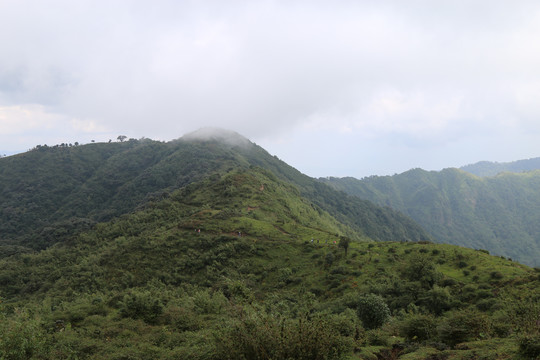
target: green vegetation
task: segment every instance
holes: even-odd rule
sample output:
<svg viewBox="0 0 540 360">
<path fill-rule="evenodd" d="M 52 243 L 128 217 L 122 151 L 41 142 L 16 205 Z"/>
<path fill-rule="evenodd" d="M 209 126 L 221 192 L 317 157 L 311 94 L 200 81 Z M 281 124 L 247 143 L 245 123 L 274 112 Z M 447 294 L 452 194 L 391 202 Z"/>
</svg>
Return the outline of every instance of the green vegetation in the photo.
<svg viewBox="0 0 540 360">
<path fill-rule="evenodd" d="M 472 353 L 507 358 L 534 353 L 538 330 L 534 325 L 539 313 L 538 273 L 524 266 L 478 251 L 426 242 L 371 242 L 301 197 L 296 188 L 277 179 L 265 169 L 251 168 L 213 176 L 182 188 L 134 213 L 99 225 L 69 242 L 61 243 L 35 254 L 18 254 L 0 261 L 0 289 L 3 298 L 0 357 L 28 359 L 147 359 L 347 359 L 394 358 L 423 359 L 425 354 L 451 359 L 469 359 Z M 473 276 L 463 274 L 461 263 L 474 264 Z M 347 257 L 342 242 L 345 235 L 350 239 Z"/>
<path fill-rule="evenodd" d="M 304 175 L 237 134 L 224 132 L 225 139 L 212 139 L 200 140 L 189 135 L 179 140 L 165 143 L 144 139 L 110 143 L 96 143 L 80 146 L 39 146 L 27 153 L 0 159 L 0 257 L 43 249 L 57 242 L 69 241 L 80 232 L 88 230 L 97 223 L 110 220 L 118 216 L 132 212 L 149 202 L 157 201 L 173 191 L 217 173 L 224 173 L 237 168 L 247 169 L 252 166 L 265 168 L 278 178 L 293 184 L 301 194 L 322 211 L 326 211 L 358 232 L 377 240 L 384 241 L 398 239 L 405 241 L 426 240 L 430 237 L 412 220 L 398 212 L 378 207 L 367 201 L 352 198 Z"/>
<path fill-rule="evenodd" d="M 397 359 L 530 359 L 538 356 L 540 305 L 539 271 L 481 251 L 434 243 L 403 216 L 348 197 L 283 166 L 279 160 L 215 141 L 185 140 L 175 145 L 146 141 L 128 141 L 90 146 L 112 146 L 120 152 L 102 161 L 113 169 L 111 157 L 118 156 L 116 166 L 122 162 L 124 151 L 134 151 L 134 160 L 150 154 L 144 148 L 170 152 L 165 161 L 156 155 L 152 166 L 133 177 L 125 172 L 109 203 L 84 215 L 93 222 L 69 231 L 54 223 L 47 232 L 51 240 L 45 249 L 30 251 L 19 239 L 31 240 L 22 229 L 17 238 L 10 238 L 14 251 L 0 259 L 0 359 Z M 72 187 L 69 204 L 84 203 L 74 195 L 108 181 L 92 175 L 81 185 Z M 159 195 L 143 196 L 144 190 L 158 183 Z M 84 145 L 74 148 L 35 150 L 48 152 L 86 150 Z M 178 177 L 178 186 L 155 180 Z M 110 205 L 126 204 L 112 215 Z M 173 177 L 173 163 L 184 168 Z M 133 199 L 124 199 L 118 193 L 133 194 Z M 81 204 L 72 210 L 85 213 Z M 169 147 L 184 148 L 179 154 Z M 1 181 L 14 185 L 8 176 Z M 105 169 L 96 162 L 96 172 Z"/>
<path fill-rule="evenodd" d="M 494 254 L 507 257 L 531 266 L 540 266 L 540 223 L 538 219 L 540 215 L 540 170 L 523 173 L 503 173 L 493 177 L 480 178 L 457 169 L 448 169 L 438 172 L 415 169 L 398 175 L 381 177 L 375 176 L 359 180 L 352 178 L 335 178 L 320 180 L 348 193 L 384 206 L 389 206 L 406 214 L 416 221 L 438 241 L 478 249 L 485 249 Z"/>
</svg>

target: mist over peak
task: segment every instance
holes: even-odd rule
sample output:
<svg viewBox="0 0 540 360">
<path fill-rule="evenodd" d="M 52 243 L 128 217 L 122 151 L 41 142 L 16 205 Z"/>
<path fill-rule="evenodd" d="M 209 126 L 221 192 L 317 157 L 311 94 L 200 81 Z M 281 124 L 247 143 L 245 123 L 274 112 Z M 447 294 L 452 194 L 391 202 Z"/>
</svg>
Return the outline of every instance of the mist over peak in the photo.
<svg viewBox="0 0 540 360">
<path fill-rule="evenodd" d="M 192 132 L 187 134 L 180 138 L 180 140 L 187 141 L 218 141 L 226 144 L 232 146 L 248 147 L 252 144 L 247 138 L 234 131 L 216 127 L 205 127 Z"/>
</svg>

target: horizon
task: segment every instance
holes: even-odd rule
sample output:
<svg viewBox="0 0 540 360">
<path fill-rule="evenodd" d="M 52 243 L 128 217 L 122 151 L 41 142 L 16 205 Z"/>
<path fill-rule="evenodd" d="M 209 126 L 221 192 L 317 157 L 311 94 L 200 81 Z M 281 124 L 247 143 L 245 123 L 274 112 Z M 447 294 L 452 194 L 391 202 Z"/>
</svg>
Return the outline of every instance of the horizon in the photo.
<svg viewBox="0 0 540 360">
<path fill-rule="evenodd" d="M 429 171 L 434 171 L 438 172 L 445 169 L 454 168 L 460 169 L 464 167 L 484 162 L 495 164 L 505 164 L 519 161 L 535 159 L 540 157 L 535 157 L 520 159 L 513 159 L 508 161 L 486 160 L 480 160 L 473 163 L 463 164 L 456 166 L 447 166 L 437 169 L 429 169 L 416 166 L 397 172 L 382 174 L 370 174 L 359 177 L 351 175 L 345 175 L 341 176 L 331 175 L 313 176 L 304 172 L 298 167 L 291 163 L 287 160 L 278 156 L 279 159 L 303 173 L 313 178 L 339 178 L 352 177 L 358 179 L 374 176 L 389 176 L 398 175 L 411 170 L 418 169 Z M 101 141 L 97 141 L 93 139 L 88 142 L 84 143 L 76 141 L 66 141 L 56 144 L 48 144 L 44 143 L 35 145 L 27 150 L 11 153 L 4 152 L 0 150 L 0 158 L 23 154 L 32 150 L 37 146 L 43 146 L 54 147 L 63 144 L 67 145 L 79 146 L 90 145 L 94 143 L 103 143 L 117 142 L 121 141 L 115 138 Z M 194 134 L 198 132 L 203 132 L 209 129 L 212 131 L 217 130 L 218 132 L 222 131 L 237 134 L 256 145 L 260 146 L 267 151 L 268 151 L 271 156 L 277 156 L 276 154 L 272 153 L 263 146 L 259 144 L 239 133 L 228 129 L 218 128 L 201 128 L 199 129 L 182 135 L 182 136 L 169 140 L 152 139 L 144 136 L 138 139 L 127 137 L 129 140 L 133 139 L 139 141 L 145 139 L 157 141 L 171 142 Z M 77 142 L 77 145 L 73 145 Z"/>
</svg>

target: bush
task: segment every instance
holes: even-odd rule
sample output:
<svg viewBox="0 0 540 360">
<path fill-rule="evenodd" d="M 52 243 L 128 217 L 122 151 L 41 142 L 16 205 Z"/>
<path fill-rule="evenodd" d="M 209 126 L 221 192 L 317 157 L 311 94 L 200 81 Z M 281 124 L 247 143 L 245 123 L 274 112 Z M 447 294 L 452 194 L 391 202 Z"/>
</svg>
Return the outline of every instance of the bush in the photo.
<svg viewBox="0 0 540 360">
<path fill-rule="evenodd" d="M 217 359 L 267 359 L 279 360 L 294 359 L 305 360 L 340 359 L 352 350 L 353 338 L 348 336 L 343 336 L 339 333 L 343 331 L 347 333 L 351 331 L 346 319 L 336 319 L 331 320 L 322 315 L 292 319 L 283 318 L 262 312 L 258 312 L 248 309 L 247 313 L 243 318 L 230 324 L 225 328 L 215 333 L 215 340 L 217 348 Z"/>
<path fill-rule="evenodd" d="M 387 322 L 390 317 L 390 311 L 388 306 L 382 297 L 374 294 L 370 294 L 368 295 L 360 297 L 357 302 L 357 312 L 358 316 L 366 329 L 375 329 L 380 327 Z"/>
<path fill-rule="evenodd" d="M 431 288 L 442 276 L 436 269 L 434 264 L 432 260 L 426 256 L 418 255 L 411 258 L 406 265 L 404 271 L 404 275 L 407 280 L 412 281 L 419 281 L 424 288 Z"/>
<path fill-rule="evenodd" d="M 519 339 L 519 354 L 524 357 L 528 359 L 536 359 L 540 358 L 540 335 L 536 334 L 537 335 L 528 335 L 524 336 Z"/>
<path fill-rule="evenodd" d="M 40 325 L 39 321 L 30 317 L 26 312 L 15 311 L 17 312 L 8 318 L 0 313 L 0 359 L 24 360 L 32 358 L 42 358 L 45 354 L 47 349 L 45 333 Z"/>
<path fill-rule="evenodd" d="M 450 310 L 452 307 L 453 300 L 448 290 L 448 289 L 440 287 L 436 285 L 432 289 L 425 293 L 425 294 L 420 300 L 420 304 L 424 306 L 428 310 L 432 313 L 436 315 L 441 315 L 445 311 Z"/>
<path fill-rule="evenodd" d="M 451 346 L 464 342 L 474 340 L 486 336 L 489 331 L 489 325 L 487 316 L 474 310 L 463 310 L 451 314 L 438 328 L 438 335 L 443 342 Z"/>
<path fill-rule="evenodd" d="M 444 287 L 449 287 L 453 286 L 457 284 L 457 281 L 455 279 L 451 278 L 444 278 L 440 284 Z"/>
<path fill-rule="evenodd" d="M 157 319 L 163 312 L 163 306 L 159 299 L 156 299 L 153 295 L 148 292 L 141 292 L 135 291 L 128 295 L 125 295 L 120 308 L 120 315 L 123 317 L 128 317 L 134 319 L 141 319 L 150 324 L 155 323 Z"/>
<path fill-rule="evenodd" d="M 436 321 L 434 317 L 427 315 L 418 314 L 409 316 L 401 325 L 400 328 L 400 335 L 404 337 L 407 341 L 421 342 L 429 340 L 433 338 L 437 334 L 436 329 Z"/>
</svg>

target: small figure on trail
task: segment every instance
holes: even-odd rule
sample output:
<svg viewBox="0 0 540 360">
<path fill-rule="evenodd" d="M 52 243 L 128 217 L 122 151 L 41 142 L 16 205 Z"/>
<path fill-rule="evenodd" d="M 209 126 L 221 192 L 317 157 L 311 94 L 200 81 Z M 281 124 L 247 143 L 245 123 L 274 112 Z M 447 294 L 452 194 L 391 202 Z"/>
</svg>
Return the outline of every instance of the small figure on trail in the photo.
<svg viewBox="0 0 540 360">
<path fill-rule="evenodd" d="M 311 240 L 311 243 L 315 242 L 314 241 L 313 237 Z"/>
<path fill-rule="evenodd" d="M 239 231 L 238 234 L 239 237 L 243 236 L 242 235 L 241 231 Z"/>
</svg>

